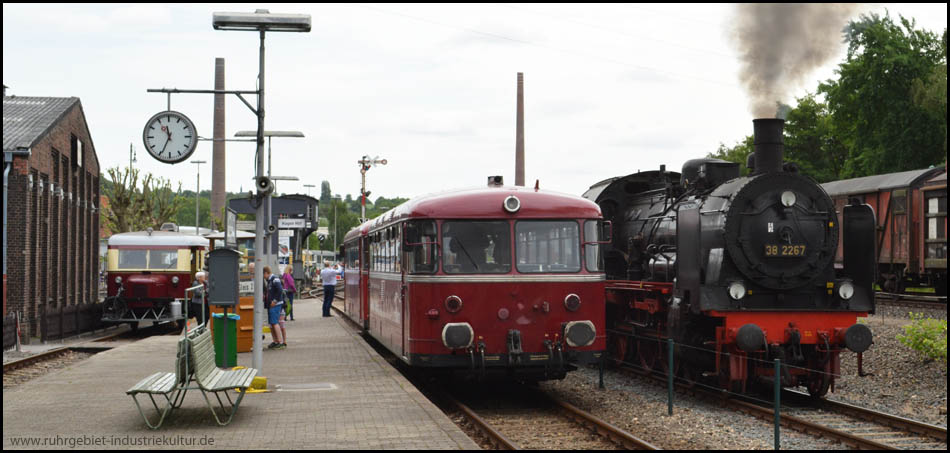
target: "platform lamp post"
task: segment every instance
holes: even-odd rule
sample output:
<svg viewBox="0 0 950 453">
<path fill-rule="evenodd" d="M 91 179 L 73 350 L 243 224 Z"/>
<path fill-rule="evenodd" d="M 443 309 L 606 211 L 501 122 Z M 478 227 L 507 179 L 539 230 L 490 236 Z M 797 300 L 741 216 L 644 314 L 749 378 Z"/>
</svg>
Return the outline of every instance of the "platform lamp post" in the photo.
<svg viewBox="0 0 950 453">
<path fill-rule="evenodd" d="M 206 161 L 200 160 L 192 160 L 191 163 L 196 164 L 196 172 L 197 176 L 196 189 L 196 207 L 195 234 L 199 236 L 199 208 L 200 186 L 200 164 L 206 163 Z"/>
<path fill-rule="evenodd" d="M 265 99 L 265 32 L 309 32 L 311 28 L 311 16 L 303 14 L 270 14 L 268 10 L 259 9 L 252 13 L 213 12 L 213 28 L 217 30 L 252 31 L 258 32 L 260 37 L 258 88 L 258 103 L 256 111 L 258 122 L 256 134 L 257 144 L 255 176 L 259 197 L 272 189 L 270 181 L 263 179 Z M 264 313 L 262 292 L 258 286 L 254 291 L 254 316 L 252 358 L 252 367 L 262 371 L 262 337 Z M 256 214 L 256 227 L 255 250 L 260 252 L 264 243 L 264 222 L 265 208 L 264 203 L 259 203 Z M 261 261 L 261 254 L 256 252 L 255 259 L 254 283 L 263 283 L 263 275 Z"/>
<path fill-rule="evenodd" d="M 271 144 L 272 137 L 286 137 L 303 138 L 304 134 L 299 131 L 264 131 L 263 136 L 267 138 L 267 177 L 272 181 L 280 179 L 288 180 L 286 178 L 272 177 L 272 171 L 271 157 L 272 153 Z M 271 246 L 273 241 L 267 237 L 264 244 L 263 253 L 265 257 L 265 261 L 272 269 L 276 269 L 276 262 L 274 258 L 274 251 Z M 272 220 L 272 197 L 276 190 L 276 185 L 273 190 L 266 195 L 266 218 L 269 225 Z M 253 137 L 257 135 L 257 131 L 240 131 L 235 133 L 235 137 Z M 271 236 L 268 232 L 265 236 Z M 295 176 L 293 180 L 298 180 Z"/>
<path fill-rule="evenodd" d="M 316 187 L 315 185 L 311 184 L 304 184 L 303 186 L 307 188 L 307 195 L 310 196 L 311 196 L 311 194 L 310 189 Z"/>
<path fill-rule="evenodd" d="M 371 159 L 368 155 L 364 155 L 358 164 L 360 164 L 362 181 L 361 184 L 361 216 L 360 223 L 365 222 L 366 218 L 365 211 L 365 207 L 366 199 L 368 194 L 365 189 L 366 173 L 371 167 L 378 165 L 385 165 L 389 162 L 385 159 L 381 159 L 377 156 Z"/>
</svg>

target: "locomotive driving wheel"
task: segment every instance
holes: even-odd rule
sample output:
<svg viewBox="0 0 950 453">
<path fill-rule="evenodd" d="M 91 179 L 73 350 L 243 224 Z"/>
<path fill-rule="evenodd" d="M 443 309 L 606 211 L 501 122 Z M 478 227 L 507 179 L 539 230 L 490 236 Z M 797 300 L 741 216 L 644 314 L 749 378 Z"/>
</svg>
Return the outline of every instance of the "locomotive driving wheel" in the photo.
<svg viewBox="0 0 950 453">
<path fill-rule="evenodd" d="M 609 346 L 610 347 L 609 356 L 612 363 L 616 366 L 621 366 L 625 364 L 629 353 L 629 346 L 630 338 L 625 334 L 618 334 L 611 335 Z"/>
<path fill-rule="evenodd" d="M 662 348 L 659 339 L 649 339 L 641 338 L 637 340 L 637 355 L 641 366 L 647 371 L 656 370 L 665 371 L 665 368 L 662 364 Z"/>
<path fill-rule="evenodd" d="M 808 376 L 808 382 L 807 387 L 809 395 L 815 398 L 825 397 L 829 389 L 831 381 L 829 374 L 821 372 L 811 372 Z"/>
</svg>

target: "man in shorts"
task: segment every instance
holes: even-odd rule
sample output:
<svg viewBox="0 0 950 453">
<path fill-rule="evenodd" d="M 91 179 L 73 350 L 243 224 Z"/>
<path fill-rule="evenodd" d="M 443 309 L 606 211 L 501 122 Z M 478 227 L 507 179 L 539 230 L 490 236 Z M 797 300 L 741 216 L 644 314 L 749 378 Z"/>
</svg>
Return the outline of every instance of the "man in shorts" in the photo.
<svg viewBox="0 0 950 453">
<path fill-rule="evenodd" d="M 273 342 L 268 347 L 268 349 L 285 349 L 286 345 L 280 321 L 283 309 L 283 289 L 280 280 L 277 276 L 273 275 L 269 266 L 264 266 L 263 271 L 265 294 L 265 305 L 268 310 L 268 323 L 271 327 Z"/>
</svg>

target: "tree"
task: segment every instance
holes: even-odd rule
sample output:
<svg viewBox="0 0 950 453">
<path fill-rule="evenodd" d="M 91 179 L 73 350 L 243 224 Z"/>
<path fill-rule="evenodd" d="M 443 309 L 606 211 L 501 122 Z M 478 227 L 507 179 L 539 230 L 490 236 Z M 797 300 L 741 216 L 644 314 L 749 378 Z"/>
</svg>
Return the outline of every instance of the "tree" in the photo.
<svg viewBox="0 0 950 453">
<path fill-rule="evenodd" d="M 942 116 L 933 114 L 914 101 L 912 89 L 916 80 L 925 81 L 930 79 L 941 63 L 945 64 L 946 58 L 939 39 L 933 33 L 914 29 L 915 23 L 900 16 L 900 25 L 894 23 L 890 16 L 861 15 L 860 20 L 850 22 L 843 32 L 849 45 L 846 60 L 836 71 L 839 80 L 829 80 L 819 86 L 819 93 L 825 94 L 835 134 L 850 152 L 840 177 L 854 177 L 922 168 L 945 161 L 946 123 L 945 94 Z"/>
<path fill-rule="evenodd" d="M 796 163 L 803 174 L 807 175 L 822 183 L 840 179 L 848 156 L 848 149 L 835 133 L 833 121 L 826 104 L 818 101 L 813 93 L 797 100 L 798 105 L 788 111 L 785 126 L 785 160 Z"/>
<path fill-rule="evenodd" d="M 716 152 L 707 154 L 707 157 L 716 158 L 740 164 L 740 175 L 749 175 L 749 170 L 746 165 L 748 157 L 753 151 L 753 136 L 750 135 L 741 141 L 736 143 L 733 147 L 728 147 L 721 142 Z"/>
<path fill-rule="evenodd" d="M 321 184 L 321 188 L 320 205 L 326 205 L 330 201 L 332 197 L 332 193 L 330 187 L 330 183 L 324 179 Z"/>
<path fill-rule="evenodd" d="M 946 133 L 947 119 L 947 30 L 945 27 L 941 44 L 943 61 L 926 80 L 915 79 L 912 86 L 912 91 L 914 102 L 934 119 L 939 122 L 943 130 L 944 141 L 943 146 L 944 156 L 946 156 L 947 146 Z"/>
<path fill-rule="evenodd" d="M 176 192 L 172 192 L 171 182 L 163 178 L 156 178 L 149 172 L 142 181 L 140 190 L 138 186 L 139 170 L 134 168 L 127 168 L 123 172 L 117 167 L 108 169 L 110 184 L 104 184 L 104 194 L 110 201 L 101 212 L 101 223 L 115 233 L 145 230 L 147 227 L 158 228 L 164 223 L 172 219 L 182 202 L 180 198 L 181 183 Z"/>
</svg>

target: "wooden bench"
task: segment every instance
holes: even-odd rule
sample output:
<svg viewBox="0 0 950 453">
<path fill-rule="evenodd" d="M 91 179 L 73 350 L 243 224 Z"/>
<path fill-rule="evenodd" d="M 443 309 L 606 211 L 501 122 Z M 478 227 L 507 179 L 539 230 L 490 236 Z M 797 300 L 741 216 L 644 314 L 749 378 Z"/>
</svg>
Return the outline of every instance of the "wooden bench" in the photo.
<svg viewBox="0 0 950 453">
<path fill-rule="evenodd" d="M 258 372 L 258 370 L 251 368 L 232 370 L 224 370 L 217 368 L 215 360 L 215 353 L 210 329 L 197 329 L 186 336 L 189 346 L 188 365 L 193 372 L 190 378 L 195 380 L 219 426 L 224 426 L 230 423 L 239 407 L 240 403 Z M 218 401 L 223 415 L 228 417 L 223 423 L 207 396 L 208 393 L 213 393 Z M 233 403 L 228 394 L 228 390 L 237 390 L 240 395 Z M 223 392 L 231 407 L 225 406 L 219 396 Z"/>
<path fill-rule="evenodd" d="M 187 364 L 187 340 L 183 338 L 178 343 L 175 372 L 159 372 L 144 378 L 125 393 L 132 396 L 137 408 L 150 429 L 158 429 L 162 424 L 166 416 L 175 408 L 180 407 L 187 390 L 186 384 L 189 379 L 189 372 Z M 159 417 L 154 425 L 149 420 L 137 400 L 137 394 L 144 393 L 148 395 Z M 164 396 L 166 400 L 165 408 L 160 410 L 154 398 L 156 394 Z M 176 392 L 174 398 L 169 395 Z"/>
</svg>

